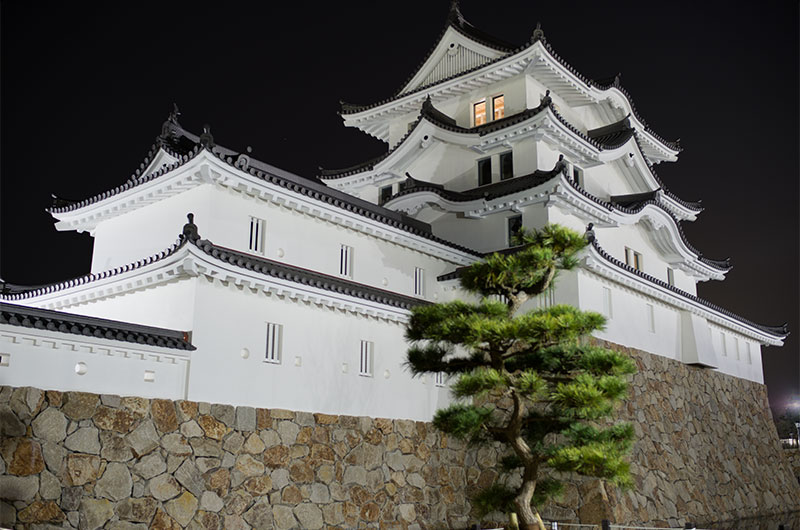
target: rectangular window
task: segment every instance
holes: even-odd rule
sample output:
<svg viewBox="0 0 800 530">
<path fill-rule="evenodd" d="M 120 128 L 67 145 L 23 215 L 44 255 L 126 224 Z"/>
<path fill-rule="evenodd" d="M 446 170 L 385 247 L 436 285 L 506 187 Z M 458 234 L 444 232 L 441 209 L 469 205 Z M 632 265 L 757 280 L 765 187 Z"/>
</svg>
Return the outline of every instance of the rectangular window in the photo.
<svg viewBox="0 0 800 530">
<path fill-rule="evenodd" d="M 607 287 L 603 287 L 603 312 L 605 316 L 609 319 L 613 317 L 612 296 L 611 290 Z"/>
<path fill-rule="evenodd" d="M 5 367 L 9 366 L 10 358 L 10 354 L 4 353 L 0 353 L 0 367 Z"/>
<path fill-rule="evenodd" d="M 434 383 L 436 387 L 444 387 L 445 385 L 445 374 L 442 372 L 436 372 L 434 376 Z"/>
<path fill-rule="evenodd" d="M 517 242 L 515 240 L 515 236 L 519 233 L 522 228 L 522 215 L 518 215 L 507 218 L 507 246 L 511 247 L 517 245 Z"/>
<path fill-rule="evenodd" d="M 342 244 L 340 247 L 340 253 L 339 274 L 351 278 L 352 274 L 353 248 L 347 245 Z"/>
<path fill-rule="evenodd" d="M 736 360 L 740 360 L 740 352 L 739 341 L 737 337 L 733 337 L 734 347 L 734 352 Z"/>
<path fill-rule="evenodd" d="M 281 363 L 282 337 L 283 325 L 269 322 L 266 325 L 266 338 L 265 357 L 264 361 L 277 364 Z"/>
<path fill-rule="evenodd" d="M 723 356 L 727 356 L 727 349 L 726 338 L 723 332 L 720 331 L 721 352 Z"/>
<path fill-rule="evenodd" d="M 747 362 L 747 364 L 752 364 L 752 356 L 750 344 L 749 342 L 745 342 L 744 344 L 745 358 Z"/>
<path fill-rule="evenodd" d="M 360 352 L 359 375 L 369 377 L 373 376 L 373 357 L 374 343 L 366 340 L 361 340 L 360 347 Z"/>
<path fill-rule="evenodd" d="M 674 271 L 671 267 L 667 267 L 667 281 L 668 285 L 673 286 L 675 285 L 674 280 Z"/>
<path fill-rule="evenodd" d="M 506 153 L 502 153 L 499 158 L 500 166 L 500 179 L 503 180 L 509 179 L 513 177 L 513 159 L 512 152 L 508 152 Z"/>
<path fill-rule="evenodd" d="M 648 329 L 651 333 L 655 333 L 655 323 L 654 306 L 651 304 L 646 304 L 647 308 Z"/>
<path fill-rule="evenodd" d="M 625 261 L 627 265 L 637 270 L 642 270 L 642 256 L 640 253 L 633 250 L 625 246 Z"/>
<path fill-rule="evenodd" d="M 504 109 L 504 95 L 499 95 L 492 98 L 493 114 L 493 119 L 496 120 L 503 118 L 505 116 Z"/>
<path fill-rule="evenodd" d="M 393 194 L 393 189 L 391 185 L 380 188 L 379 195 L 379 204 L 382 205 L 386 203 L 390 199 Z"/>
<path fill-rule="evenodd" d="M 414 295 L 419 296 L 424 296 L 425 292 L 424 285 L 424 269 L 416 267 L 414 277 Z"/>
<path fill-rule="evenodd" d="M 573 182 L 580 187 L 584 189 L 584 173 L 582 169 L 576 166 L 573 166 L 572 177 L 573 175 Z"/>
<path fill-rule="evenodd" d="M 487 121 L 487 117 L 486 100 L 481 100 L 483 101 L 478 102 L 473 105 L 473 112 L 474 126 L 484 125 Z"/>
<path fill-rule="evenodd" d="M 264 254 L 264 230 L 265 220 L 254 217 L 250 217 L 249 250 L 260 254 Z"/>
<path fill-rule="evenodd" d="M 478 161 L 478 185 L 483 186 L 489 184 L 491 184 L 492 180 L 491 158 L 486 158 Z"/>
</svg>

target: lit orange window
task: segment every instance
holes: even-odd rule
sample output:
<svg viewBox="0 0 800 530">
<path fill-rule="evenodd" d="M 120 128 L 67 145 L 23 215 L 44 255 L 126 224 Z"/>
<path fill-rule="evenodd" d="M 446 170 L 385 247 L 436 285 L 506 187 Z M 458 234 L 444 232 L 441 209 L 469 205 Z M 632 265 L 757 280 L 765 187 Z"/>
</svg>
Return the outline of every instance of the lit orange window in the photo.
<svg viewBox="0 0 800 530">
<path fill-rule="evenodd" d="M 485 124 L 487 120 L 486 100 L 474 104 L 473 107 L 474 125 L 477 126 Z"/>
<path fill-rule="evenodd" d="M 504 95 L 500 95 L 496 96 L 492 99 L 493 109 L 493 119 L 496 120 L 504 117 Z"/>
</svg>

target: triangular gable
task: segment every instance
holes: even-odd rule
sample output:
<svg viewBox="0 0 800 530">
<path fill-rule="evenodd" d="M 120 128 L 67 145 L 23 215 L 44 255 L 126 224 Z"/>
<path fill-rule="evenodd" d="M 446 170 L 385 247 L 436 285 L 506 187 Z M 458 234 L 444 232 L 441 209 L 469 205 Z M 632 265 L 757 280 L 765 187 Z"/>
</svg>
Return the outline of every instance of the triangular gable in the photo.
<svg viewBox="0 0 800 530">
<path fill-rule="evenodd" d="M 475 41 L 458 31 L 451 24 L 445 31 L 434 49 L 416 73 L 400 92 L 402 94 L 410 92 L 414 90 L 455 76 L 490 62 L 508 54 Z"/>
<path fill-rule="evenodd" d="M 146 176 L 156 172 L 163 167 L 174 163 L 178 161 L 178 159 L 166 152 L 163 148 L 159 147 L 158 151 L 153 157 L 148 165 L 142 173 L 142 176 Z"/>
</svg>

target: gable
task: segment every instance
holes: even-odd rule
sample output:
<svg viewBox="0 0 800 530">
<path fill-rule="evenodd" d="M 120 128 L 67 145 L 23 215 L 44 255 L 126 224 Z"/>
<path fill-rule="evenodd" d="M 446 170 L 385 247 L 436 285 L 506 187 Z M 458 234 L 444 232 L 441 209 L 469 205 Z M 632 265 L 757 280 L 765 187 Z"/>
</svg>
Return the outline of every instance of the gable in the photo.
<svg viewBox="0 0 800 530">
<path fill-rule="evenodd" d="M 448 26 L 437 44 L 424 63 L 400 92 L 401 95 L 455 76 L 491 62 L 500 57 L 507 55 L 507 53 L 494 49 L 471 39 L 451 26 Z"/>
</svg>

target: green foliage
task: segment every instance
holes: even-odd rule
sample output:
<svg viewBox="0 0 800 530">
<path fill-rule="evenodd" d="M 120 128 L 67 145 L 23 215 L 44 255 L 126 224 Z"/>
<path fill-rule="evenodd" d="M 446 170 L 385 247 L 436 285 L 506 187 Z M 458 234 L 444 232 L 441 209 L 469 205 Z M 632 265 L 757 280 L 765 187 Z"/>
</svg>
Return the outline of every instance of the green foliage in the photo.
<svg viewBox="0 0 800 530">
<path fill-rule="evenodd" d="M 535 507 L 561 492 L 560 472 L 573 472 L 602 478 L 621 486 L 630 485 L 629 465 L 624 458 L 631 446 L 634 432 L 629 424 L 612 425 L 605 420 L 628 391 L 624 377 L 635 372 L 635 364 L 627 357 L 615 351 L 585 343 L 582 338 L 605 325 L 604 316 L 563 305 L 517 313 L 523 302 L 550 289 L 558 272 L 571 269 L 577 264 L 577 254 L 586 244 L 581 234 L 552 224 L 538 231 L 522 231 L 519 241 L 522 245 L 512 252 L 494 254 L 465 270 L 460 280 L 463 288 L 482 297 L 476 304 L 459 301 L 418 307 L 413 312 L 405 335 L 412 344 L 406 364 L 414 374 L 442 372 L 456 376 L 451 390 L 460 401 L 435 413 L 434 424 L 439 430 L 474 443 L 502 442 L 510 449 L 500 462 L 498 480 L 474 498 L 478 513 L 512 509 L 519 490 L 508 485 L 518 483 L 520 470 L 536 486 L 529 501 Z M 504 296 L 505 303 L 488 298 L 494 295 Z"/>
</svg>

